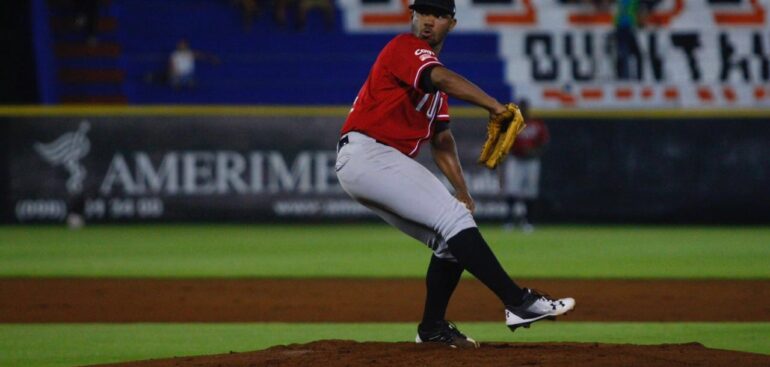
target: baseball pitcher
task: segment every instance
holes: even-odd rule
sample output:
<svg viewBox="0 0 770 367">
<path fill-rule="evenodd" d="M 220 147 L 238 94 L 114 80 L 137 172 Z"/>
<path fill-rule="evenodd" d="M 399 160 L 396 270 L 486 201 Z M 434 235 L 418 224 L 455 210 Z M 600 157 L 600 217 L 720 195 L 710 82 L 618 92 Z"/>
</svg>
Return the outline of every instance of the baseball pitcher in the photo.
<svg viewBox="0 0 770 367">
<path fill-rule="evenodd" d="M 445 320 L 447 305 L 463 271 L 469 271 L 494 293 L 505 307 L 506 325 L 513 330 L 521 326 L 527 327 L 533 322 L 561 315 L 571 310 L 576 303 L 573 298 L 553 299 L 517 285 L 507 274 L 481 235 L 473 218 L 474 204 L 466 186 L 450 126 L 448 95 L 466 101 L 488 110 L 490 118 L 487 124 L 488 138 L 478 162 L 492 169 L 506 156 L 524 123 L 518 108 L 514 104 L 503 105 L 468 80 L 444 66 L 439 58 L 446 36 L 456 25 L 454 0 L 415 0 L 411 6 L 411 32 L 396 36 L 382 49 L 356 98 L 342 129 L 337 151 L 336 171 L 341 186 L 351 197 L 369 208 L 389 223 L 431 248 L 433 252 L 426 276 L 427 293 L 422 320 L 418 327 L 416 341 L 444 343 L 453 347 L 478 347 L 478 342 L 460 332 L 454 324 Z M 414 160 L 422 142 L 429 142 L 435 163 L 454 188 L 454 195 L 425 167 Z"/>
</svg>

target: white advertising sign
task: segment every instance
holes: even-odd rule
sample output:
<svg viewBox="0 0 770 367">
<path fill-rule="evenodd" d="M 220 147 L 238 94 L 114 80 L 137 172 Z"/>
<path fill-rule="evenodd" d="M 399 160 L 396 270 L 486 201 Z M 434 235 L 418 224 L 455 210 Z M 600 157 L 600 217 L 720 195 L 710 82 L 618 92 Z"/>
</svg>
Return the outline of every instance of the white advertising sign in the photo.
<svg viewBox="0 0 770 367">
<path fill-rule="evenodd" d="M 513 88 L 513 98 L 528 97 L 539 109 L 600 108 L 604 109 L 623 108 L 750 108 L 757 109 L 770 108 L 770 0 L 663 0 L 655 2 L 650 12 L 642 17 L 644 26 L 637 30 L 634 38 L 638 51 L 631 52 L 628 58 L 631 75 L 628 79 L 619 78 L 616 67 L 614 7 L 598 8 L 585 2 L 570 4 L 556 0 L 502 0 L 493 4 L 463 0 L 456 0 L 458 25 L 455 33 L 491 32 L 499 36 L 498 52 L 505 65 L 505 82 Z M 408 31 L 410 16 L 407 0 L 388 0 L 366 3 L 361 0 L 341 0 L 346 30 L 354 33 Z"/>
</svg>

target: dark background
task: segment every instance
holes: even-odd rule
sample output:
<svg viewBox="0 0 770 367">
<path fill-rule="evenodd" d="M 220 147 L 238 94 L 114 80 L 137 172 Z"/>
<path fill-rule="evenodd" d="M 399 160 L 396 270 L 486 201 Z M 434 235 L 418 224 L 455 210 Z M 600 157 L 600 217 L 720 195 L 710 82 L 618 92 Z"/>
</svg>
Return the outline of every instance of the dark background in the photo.
<svg viewBox="0 0 770 367">
<path fill-rule="evenodd" d="M 32 42 L 30 11 L 30 1 L 8 0 L 0 2 L 0 42 L 2 49 L 0 61 L 0 104 L 29 104 L 38 102 L 38 97 L 35 65 Z"/>
</svg>

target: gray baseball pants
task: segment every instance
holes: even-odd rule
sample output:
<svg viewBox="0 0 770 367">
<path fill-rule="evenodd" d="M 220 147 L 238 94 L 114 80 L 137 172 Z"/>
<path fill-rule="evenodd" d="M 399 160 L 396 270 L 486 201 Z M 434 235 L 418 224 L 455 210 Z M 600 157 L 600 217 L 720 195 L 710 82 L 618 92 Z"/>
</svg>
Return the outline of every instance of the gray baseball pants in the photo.
<svg viewBox="0 0 770 367">
<path fill-rule="evenodd" d="M 456 261 L 448 248 L 446 241 L 464 229 L 477 226 L 469 210 L 449 192 L 436 176 L 420 163 L 389 146 L 379 143 L 375 139 L 357 132 L 351 132 L 342 137 L 349 141 L 339 149 L 335 168 L 340 185 L 352 198 L 369 208 L 387 222 L 431 248 L 437 257 Z"/>
</svg>

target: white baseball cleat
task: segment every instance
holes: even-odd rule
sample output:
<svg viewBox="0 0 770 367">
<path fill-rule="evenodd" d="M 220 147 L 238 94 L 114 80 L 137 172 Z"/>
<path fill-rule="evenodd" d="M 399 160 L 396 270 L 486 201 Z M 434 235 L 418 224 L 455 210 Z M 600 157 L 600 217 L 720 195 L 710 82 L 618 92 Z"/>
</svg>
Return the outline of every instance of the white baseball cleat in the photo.
<svg viewBox="0 0 770 367">
<path fill-rule="evenodd" d="M 526 293 L 522 304 L 518 306 L 506 306 L 505 314 L 506 316 L 506 324 L 513 332 L 519 327 L 528 328 L 534 322 L 544 319 L 553 319 L 557 316 L 565 314 L 573 309 L 575 305 L 575 301 L 573 298 L 551 299 L 547 296 L 525 288 Z"/>
</svg>

